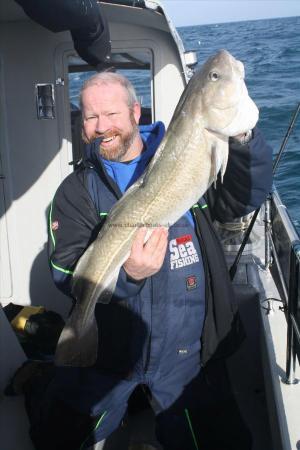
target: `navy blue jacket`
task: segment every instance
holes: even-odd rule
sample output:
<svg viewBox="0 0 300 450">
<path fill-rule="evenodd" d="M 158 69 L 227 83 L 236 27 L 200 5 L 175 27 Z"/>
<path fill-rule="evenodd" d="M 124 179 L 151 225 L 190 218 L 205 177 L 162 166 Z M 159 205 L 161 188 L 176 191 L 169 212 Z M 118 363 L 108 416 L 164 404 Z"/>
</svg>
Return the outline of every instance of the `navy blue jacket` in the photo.
<svg viewBox="0 0 300 450">
<path fill-rule="evenodd" d="M 98 324 L 100 348 L 96 368 L 109 373 L 118 373 L 124 376 L 141 371 L 150 373 L 158 368 L 163 373 L 180 361 L 189 361 L 190 356 L 200 351 L 202 365 L 212 358 L 228 356 L 237 346 L 243 335 L 223 253 L 210 218 L 225 222 L 244 215 L 259 207 L 271 189 L 272 169 L 272 153 L 257 128 L 250 143 L 246 145 L 231 143 L 228 165 L 223 184 L 218 181 L 216 189 L 211 187 L 207 196 L 208 206 L 203 199 L 169 229 L 169 246 L 162 269 L 158 273 L 142 282 L 133 282 L 121 268 L 116 290 L 109 305 L 97 304 L 95 312 Z M 118 173 L 114 173 L 114 168 L 99 157 L 96 143 L 86 147 L 86 158 L 78 169 L 63 181 L 54 198 L 50 213 L 49 254 L 51 271 L 56 284 L 66 295 L 71 295 L 70 283 L 75 265 L 82 253 L 95 238 L 113 204 L 119 199 L 128 186 L 118 179 Z M 140 127 L 146 150 L 140 158 L 129 184 L 133 182 L 145 169 L 161 140 L 164 133 L 163 124 Z"/>
</svg>

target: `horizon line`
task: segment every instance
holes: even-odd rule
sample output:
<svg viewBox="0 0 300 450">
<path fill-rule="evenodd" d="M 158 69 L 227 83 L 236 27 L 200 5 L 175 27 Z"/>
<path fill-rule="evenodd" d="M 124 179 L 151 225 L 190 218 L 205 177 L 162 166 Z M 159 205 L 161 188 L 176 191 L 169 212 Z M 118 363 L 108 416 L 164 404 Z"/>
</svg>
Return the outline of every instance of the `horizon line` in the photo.
<svg viewBox="0 0 300 450">
<path fill-rule="evenodd" d="M 197 26 L 225 24 L 243 22 L 261 21 L 264 20 L 270 20 L 287 19 L 300 17 L 300 15 L 294 15 L 290 16 L 285 16 L 271 17 L 252 19 L 244 19 L 225 21 L 212 22 L 208 23 L 203 23 L 187 25 L 175 25 L 176 28 L 188 27 Z"/>
</svg>

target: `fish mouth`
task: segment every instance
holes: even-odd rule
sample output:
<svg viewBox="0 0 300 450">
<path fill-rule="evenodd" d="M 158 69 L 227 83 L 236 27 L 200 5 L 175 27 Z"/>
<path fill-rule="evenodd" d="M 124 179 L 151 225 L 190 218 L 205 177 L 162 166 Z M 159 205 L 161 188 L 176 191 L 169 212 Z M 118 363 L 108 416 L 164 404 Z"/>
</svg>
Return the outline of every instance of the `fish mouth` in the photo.
<svg viewBox="0 0 300 450">
<path fill-rule="evenodd" d="M 238 107 L 236 114 L 231 123 L 220 131 L 227 136 L 236 136 L 249 130 L 254 128 L 258 120 L 259 116 L 259 111 L 257 107 L 251 98 L 248 95 L 247 98 L 243 98 Z"/>
<path fill-rule="evenodd" d="M 248 96 L 242 98 L 236 105 L 236 107 L 231 107 L 227 109 L 227 111 L 232 110 L 235 112 L 232 115 L 231 120 L 222 124 L 221 116 L 218 117 L 219 123 L 215 126 L 208 126 L 207 129 L 208 130 L 227 137 L 236 136 L 249 130 L 254 128 L 258 120 L 259 116 L 259 112 L 257 107 L 251 98 Z"/>
</svg>

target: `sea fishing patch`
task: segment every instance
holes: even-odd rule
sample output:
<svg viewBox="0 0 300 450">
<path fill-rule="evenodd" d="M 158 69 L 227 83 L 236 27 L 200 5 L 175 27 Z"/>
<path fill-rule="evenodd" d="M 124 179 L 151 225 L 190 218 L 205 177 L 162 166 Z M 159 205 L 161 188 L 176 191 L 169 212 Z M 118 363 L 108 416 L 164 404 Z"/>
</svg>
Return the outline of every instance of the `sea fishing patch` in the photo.
<svg viewBox="0 0 300 450">
<path fill-rule="evenodd" d="M 173 270 L 186 266 L 199 262 L 199 257 L 192 241 L 192 235 L 184 235 L 174 239 L 172 239 L 169 244 L 170 256 L 170 269 Z"/>
<path fill-rule="evenodd" d="M 186 288 L 188 291 L 191 290 L 195 289 L 197 286 L 197 279 L 195 275 L 192 275 L 186 278 Z"/>
</svg>

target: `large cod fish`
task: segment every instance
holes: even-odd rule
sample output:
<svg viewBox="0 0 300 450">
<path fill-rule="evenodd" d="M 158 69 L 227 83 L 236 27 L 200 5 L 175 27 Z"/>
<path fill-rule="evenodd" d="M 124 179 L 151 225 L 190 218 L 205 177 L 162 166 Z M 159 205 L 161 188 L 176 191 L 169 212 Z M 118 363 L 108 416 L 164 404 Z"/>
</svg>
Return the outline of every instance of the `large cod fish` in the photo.
<svg viewBox="0 0 300 450">
<path fill-rule="evenodd" d="M 169 227 L 188 211 L 203 195 L 214 181 L 219 171 L 224 175 L 228 157 L 228 137 L 238 135 L 254 127 L 258 119 L 258 109 L 249 96 L 244 81 L 244 65 L 225 50 L 221 50 L 207 61 L 200 70 L 194 74 L 182 95 L 177 106 L 167 132 L 147 170 L 112 208 L 104 225 L 96 238 L 79 260 L 74 272 L 72 289 L 76 300 L 76 304 L 59 339 L 55 359 L 56 365 L 81 366 L 91 366 L 96 362 L 98 343 L 98 334 L 94 311 L 97 302 L 108 303 L 115 288 L 120 268 L 129 256 L 132 244 L 138 228 L 144 224 L 148 229 L 148 238 L 152 231 L 151 224 L 158 224 Z"/>
</svg>

